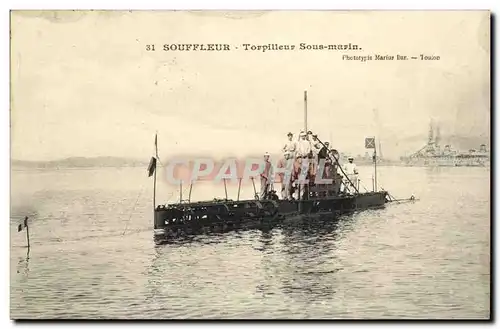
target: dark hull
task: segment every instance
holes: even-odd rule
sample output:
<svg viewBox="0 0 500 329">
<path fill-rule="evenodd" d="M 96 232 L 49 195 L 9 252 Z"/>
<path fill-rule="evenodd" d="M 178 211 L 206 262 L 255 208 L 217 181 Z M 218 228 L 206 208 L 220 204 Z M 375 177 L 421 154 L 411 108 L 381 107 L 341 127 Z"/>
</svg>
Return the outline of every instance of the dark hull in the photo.
<svg viewBox="0 0 500 329">
<path fill-rule="evenodd" d="M 155 212 L 155 238 L 159 243 L 185 236 L 212 233 L 220 233 L 243 229 L 268 229 L 280 225 L 288 225 L 305 221 L 312 219 L 333 220 L 344 214 L 370 209 L 383 208 L 388 201 L 386 192 L 370 192 L 356 195 L 333 196 L 325 198 L 299 201 L 277 200 L 249 200 L 239 201 L 225 200 L 202 203 L 184 204 L 173 205 L 167 208 L 163 207 L 158 207 Z"/>
</svg>

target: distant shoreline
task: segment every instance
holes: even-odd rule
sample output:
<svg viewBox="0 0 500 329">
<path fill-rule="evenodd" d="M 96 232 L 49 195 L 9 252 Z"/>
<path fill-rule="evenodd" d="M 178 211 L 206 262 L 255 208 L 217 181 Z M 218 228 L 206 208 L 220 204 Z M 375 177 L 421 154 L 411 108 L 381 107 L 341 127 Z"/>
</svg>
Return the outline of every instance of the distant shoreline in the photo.
<svg viewBox="0 0 500 329">
<path fill-rule="evenodd" d="M 147 167 L 148 162 L 135 159 L 116 157 L 95 157 L 91 158 L 79 157 L 64 158 L 66 159 L 43 161 L 35 161 L 19 160 L 11 159 L 11 168 L 16 169 L 68 169 L 101 168 L 110 168 L 133 167 Z"/>
<path fill-rule="evenodd" d="M 70 157 L 64 159 L 45 161 L 38 161 L 20 160 L 12 159 L 10 162 L 11 166 L 11 170 L 19 171 L 32 170 L 71 170 L 115 168 L 115 169 L 126 168 L 147 168 L 149 164 L 149 159 L 146 161 L 137 159 L 117 157 L 94 157 L 90 158 L 82 157 Z M 419 167 L 419 165 L 411 165 L 405 164 L 399 161 L 385 159 L 377 162 L 377 166 L 384 167 Z M 373 162 L 365 159 L 353 162 L 362 167 L 373 167 Z M 220 160 L 216 162 L 220 162 L 222 164 L 225 160 Z"/>
</svg>

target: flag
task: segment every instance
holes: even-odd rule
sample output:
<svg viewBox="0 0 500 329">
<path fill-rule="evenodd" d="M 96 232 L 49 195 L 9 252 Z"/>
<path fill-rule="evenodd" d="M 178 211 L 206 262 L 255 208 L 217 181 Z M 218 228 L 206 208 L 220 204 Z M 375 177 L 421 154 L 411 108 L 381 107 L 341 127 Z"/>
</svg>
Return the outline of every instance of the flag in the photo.
<svg viewBox="0 0 500 329">
<path fill-rule="evenodd" d="M 28 221 L 28 217 L 25 217 L 24 222 L 24 227 L 26 228 L 28 226 L 27 221 Z"/>
<path fill-rule="evenodd" d="M 19 224 L 18 227 L 18 232 L 21 232 L 22 230 L 22 224 Z"/>
<path fill-rule="evenodd" d="M 151 177 L 155 171 L 156 167 L 156 158 L 154 157 L 152 157 L 149 164 L 148 169 L 148 177 Z"/>
<path fill-rule="evenodd" d="M 373 137 L 368 137 L 370 138 L 365 138 L 365 148 L 368 149 L 375 149 L 375 138 Z"/>
</svg>

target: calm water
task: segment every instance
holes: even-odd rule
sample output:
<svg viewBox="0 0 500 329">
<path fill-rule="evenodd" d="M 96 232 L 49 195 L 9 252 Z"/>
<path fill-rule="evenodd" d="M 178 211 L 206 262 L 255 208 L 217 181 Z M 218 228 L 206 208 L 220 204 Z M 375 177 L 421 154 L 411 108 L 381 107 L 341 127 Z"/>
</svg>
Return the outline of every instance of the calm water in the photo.
<svg viewBox="0 0 500 329">
<path fill-rule="evenodd" d="M 413 192 L 420 201 L 413 204 L 389 205 L 386 209 L 350 215 L 337 223 L 263 231 L 239 232 L 200 238 L 189 243 L 155 246 L 152 237 L 152 180 L 147 178 L 144 168 L 43 171 L 16 171 L 12 172 L 11 259 L 11 317 L 16 318 L 302 318 L 488 318 L 490 311 L 490 170 L 483 168 L 422 168 L 380 167 L 379 184 L 398 198 L 409 197 Z M 192 199 L 207 199 L 224 196 L 224 187 L 204 184 L 193 188 Z M 17 225 L 25 214 L 33 216 L 30 225 L 31 248 L 28 260 L 25 232 L 17 233 Z M 158 200 L 178 200 L 178 191 L 159 182 Z M 372 168 L 363 166 L 361 178 L 371 187 Z M 250 184 L 242 188 L 242 197 L 254 195 Z M 229 197 L 236 197 L 236 186 L 228 186 Z"/>
</svg>

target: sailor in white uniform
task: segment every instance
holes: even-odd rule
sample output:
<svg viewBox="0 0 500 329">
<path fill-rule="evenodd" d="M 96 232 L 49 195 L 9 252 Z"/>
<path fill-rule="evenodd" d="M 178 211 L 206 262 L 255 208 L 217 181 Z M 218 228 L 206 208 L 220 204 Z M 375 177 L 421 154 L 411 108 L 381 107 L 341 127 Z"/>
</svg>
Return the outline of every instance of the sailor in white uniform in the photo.
<svg viewBox="0 0 500 329">
<path fill-rule="evenodd" d="M 310 131 L 308 131 L 307 136 L 307 140 L 309 141 L 311 150 L 312 152 L 312 157 L 315 158 L 316 158 L 318 153 L 322 146 L 319 142 L 317 138 L 317 135 L 314 134 Z"/>
<path fill-rule="evenodd" d="M 284 146 L 283 149 L 284 155 L 285 155 L 290 159 L 294 159 L 297 149 L 297 142 L 295 141 L 293 141 L 293 134 L 290 132 L 287 134 L 288 140 Z"/>
<path fill-rule="evenodd" d="M 312 159 L 308 159 L 311 152 L 311 146 L 310 141 L 306 139 L 307 136 L 305 132 L 300 132 L 300 138 L 297 144 L 297 149 L 296 156 L 302 173 L 298 176 L 304 179 L 307 177 L 307 174 L 302 171 L 309 170 L 309 164 Z M 305 186 L 304 182 L 299 182 L 297 192 L 300 190 L 300 195 L 296 194 L 299 199 L 304 195 L 305 191 Z"/>
<path fill-rule="evenodd" d="M 265 199 L 267 195 L 270 190 L 270 187 L 272 183 L 272 178 L 273 172 L 272 165 L 270 161 L 270 157 L 269 153 L 266 152 L 264 155 L 264 169 L 260 176 L 261 189 L 260 194 L 260 199 Z"/>
<path fill-rule="evenodd" d="M 357 186 L 358 175 L 358 171 L 356 166 L 357 165 L 353 163 L 353 157 L 349 157 L 348 159 L 348 163 L 345 164 L 343 168 L 344 171 L 347 176 L 351 183 L 346 180 L 345 184 L 345 188 L 344 191 L 354 192 L 354 187 L 350 184 L 352 183 L 355 186 Z"/>
<path fill-rule="evenodd" d="M 306 139 L 306 135 L 303 131 L 299 134 L 300 138 L 297 144 L 297 157 L 305 158 L 309 158 L 308 157 L 311 151 L 311 146 L 310 142 Z"/>
</svg>

